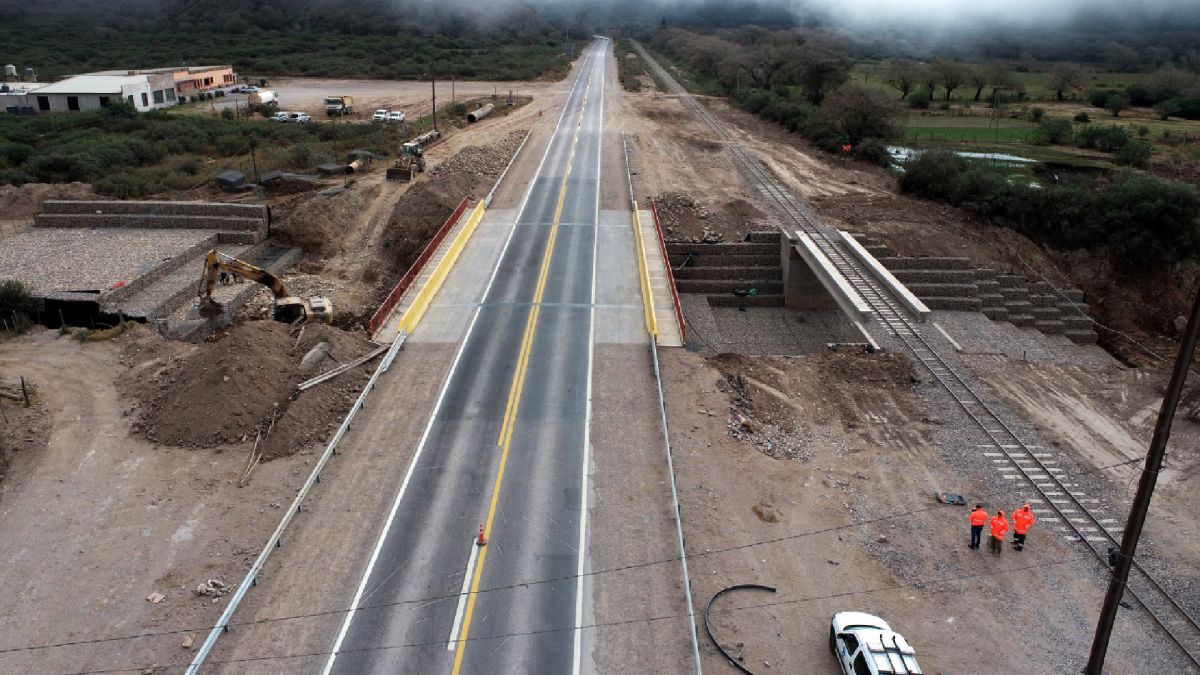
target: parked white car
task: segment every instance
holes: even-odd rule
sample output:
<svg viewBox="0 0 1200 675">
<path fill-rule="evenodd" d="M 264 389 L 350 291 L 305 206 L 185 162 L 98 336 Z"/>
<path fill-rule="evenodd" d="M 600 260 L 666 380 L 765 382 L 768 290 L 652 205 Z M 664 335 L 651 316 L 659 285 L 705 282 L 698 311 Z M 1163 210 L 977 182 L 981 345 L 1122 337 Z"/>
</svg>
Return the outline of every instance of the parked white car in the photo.
<svg viewBox="0 0 1200 675">
<path fill-rule="evenodd" d="M 376 110 L 372 116 L 372 121 L 386 121 L 388 117 L 390 111 L 386 109 L 380 109 Z"/>
<path fill-rule="evenodd" d="M 285 122 L 289 121 L 289 113 L 280 111 L 274 114 L 268 118 L 272 121 L 281 122 Z"/>
<path fill-rule="evenodd" d="M 866 613 L 849 611 L 835 614 L 832 618 L 829 640 L 829 646 L 844 675 L 920 675 L 922 672 L 915 658 L 915 652 L 902 635 L 893 631 L 887 622 L 880 618 Z"/>
<path fill-rule="evenodd" d="M 387 121 L 393 123 L 400 123 L 405 121 L 405 113 L 402 111 L 392 111 L 387 113 Z"/>
<path fill-rule="evenodd" d="M 306 124 L 312 120 L 308 114 L 301 112 L 289 112 L 287 121 L 295 123 Z"/>
</svg>

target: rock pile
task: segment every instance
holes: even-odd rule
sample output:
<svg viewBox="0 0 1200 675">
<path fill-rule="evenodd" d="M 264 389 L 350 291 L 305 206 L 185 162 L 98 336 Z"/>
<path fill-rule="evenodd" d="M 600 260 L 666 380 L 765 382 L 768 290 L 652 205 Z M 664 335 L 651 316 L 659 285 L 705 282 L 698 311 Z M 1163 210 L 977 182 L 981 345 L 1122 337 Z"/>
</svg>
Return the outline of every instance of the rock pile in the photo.
<svg viewBox="0 0 1200 675">
<path fill-rule="evenodd" d="M 522 130 L 511 132 L 498 142 L 483 146 L 473 146 L 465 148 L 446 160 L 430 169 L 430 177 L 461 174 L 485 177 L 494 181 L 503 171 L 527 132 Z"/>
</svg>

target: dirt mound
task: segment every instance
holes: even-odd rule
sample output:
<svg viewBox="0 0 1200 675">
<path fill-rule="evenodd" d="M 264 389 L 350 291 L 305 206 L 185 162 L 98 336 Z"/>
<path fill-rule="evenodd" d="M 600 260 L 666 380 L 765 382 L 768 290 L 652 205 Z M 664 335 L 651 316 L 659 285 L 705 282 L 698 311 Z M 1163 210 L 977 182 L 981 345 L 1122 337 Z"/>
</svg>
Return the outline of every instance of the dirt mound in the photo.
<svg viewBox="0 0 1200 675">
<path fill-rule="evenodd" d="M 488 145 L 467 147 L 431 169 L 429 179 L 420 181 L 398 200 L 388 224 L 388 234 L 383 241 L 384 250 L 389 251 L 387 262 L 393 272 L 403 273 L 413 262 L 430 239 L 465 196 L 480 200 L 499 177 L 524 137 L 526 131 L 513 131 L 500 141 Z M 390 289 L 383 289 L 382 297 Z"/>
<path fill-rule="evenodd" d="M 333 356 L 344 363 L 370 350 L 370 344 L 338 329 L 322 325 L 307 325 L 299 335 L 286 325 L 272 321 L 248 321 L 236 325 L 221 339 L 201 345 L 161 370 L 152 381 L 139 377 L 128 389 L 140 401 L 141 415 L 133 427 L 151 440 L 168 445 L 206 447 L 252 440 L 257 430 L 265 430 L 274 415 L 278 418 L 263 456 L 267 458 L 291 454 L 323 436 L 341 417 L 367 374 L 364 368 L 308 390 L 292 400 L 297 383 L 337 365 L 328 359 L 307 373 L 300 368 L 300 359 L 319 342 L 328 342 Z"/>
<path fill-rule="evenodd" d="M 90 184 L 74 182 L 65 184 L 28 183 L 20 186 L 0 185 L 0 211 L 4 218 L 22 219 L 31 218 L 39 212 L 44 201 L 54 199 L 97 199 Z"/>
<path fill-rule="evenodd" d="M 752 204 L 740 198 L 731 199 L 721 204 L 708 204 L 697 200 L 686 194 L 668 191 L 660 194 L 654 199 L 664 231 L 664 236 L 667 240 L 712 243 L 723 241 L 741 241 L 748 232 L 769 227 L 764 222 L 766 215 Z"/>
<path fill-rule="evenodd" d="M 330 255 L 336 252 L 341 245 L 343 232 L 349 229 L 358 216 L 378 194 L 378 186 L 367 189 L 354 188 L 329 196 L 324 196 L 317 192 L 305 192 L 287 197 L 272 203 L 272 214 L 276 233 L 285 242 L 301 248 L 307 253 Z"/>
</svg>

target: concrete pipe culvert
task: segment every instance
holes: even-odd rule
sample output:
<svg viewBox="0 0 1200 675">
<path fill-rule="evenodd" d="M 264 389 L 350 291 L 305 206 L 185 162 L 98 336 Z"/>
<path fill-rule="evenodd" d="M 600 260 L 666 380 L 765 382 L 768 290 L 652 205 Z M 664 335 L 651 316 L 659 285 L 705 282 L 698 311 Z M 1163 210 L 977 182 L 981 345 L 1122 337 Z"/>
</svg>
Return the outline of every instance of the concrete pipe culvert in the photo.
<svg viewBox="0 0 1200 675">
<path fill-rule="evenodd" d="M 494 105 L 489 103 L 467 114 L 467 121 L 470 123 L 474 123 L 482 119 L 490 114 L 494 111 Z"/>
</svg>

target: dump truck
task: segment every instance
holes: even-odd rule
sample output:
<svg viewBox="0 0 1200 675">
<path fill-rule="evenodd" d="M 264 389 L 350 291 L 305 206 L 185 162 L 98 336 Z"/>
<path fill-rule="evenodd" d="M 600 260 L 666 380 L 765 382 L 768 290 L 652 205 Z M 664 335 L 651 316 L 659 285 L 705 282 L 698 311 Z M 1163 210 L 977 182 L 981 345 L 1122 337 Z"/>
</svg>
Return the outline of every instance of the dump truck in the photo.
<svg viewBox="0 0 1200 675">
<path fill-rule="evenodd" d="M 247 96 L 247 102 L 249 106 L 257 106 L 268 105 L 277 107 L 279 104 L 276 92 L 271 90 L 260 90 Z"/>
<path fill-rule="evenodd" d="M 340 116 L 344 116 L 352 114 L 354 109 L 354 104 L 353 97 L 349 96 L 329 96 L 324 99 L 324 105 L 326 114 L 331 117 L 336 115 Z"/>
</svg>

